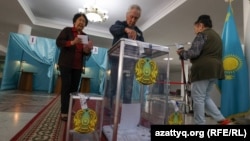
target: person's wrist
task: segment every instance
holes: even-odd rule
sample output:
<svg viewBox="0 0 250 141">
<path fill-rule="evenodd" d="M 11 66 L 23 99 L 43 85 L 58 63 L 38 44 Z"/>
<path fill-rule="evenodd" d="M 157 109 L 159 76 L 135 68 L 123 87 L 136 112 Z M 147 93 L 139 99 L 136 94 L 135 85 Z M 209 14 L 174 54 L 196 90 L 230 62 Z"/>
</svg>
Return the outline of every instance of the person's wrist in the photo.
<svg viewBox="0 0 250 141">
<path fill-rule="evenodd" d="M 84 47 L 83 50 L 84 53 L 90 53 L 92 49 L 88 47 Z"/>
<path fill-rule="evenodd" d="M 71 41 L 71 45 L 74 45 L 75 44 L 74 41 Z"/>
<path fill-rule="evenodd" d="M 127 33 L 128 33 L 128 29 L 127 27 L 123 30 Z"/>
</svg>

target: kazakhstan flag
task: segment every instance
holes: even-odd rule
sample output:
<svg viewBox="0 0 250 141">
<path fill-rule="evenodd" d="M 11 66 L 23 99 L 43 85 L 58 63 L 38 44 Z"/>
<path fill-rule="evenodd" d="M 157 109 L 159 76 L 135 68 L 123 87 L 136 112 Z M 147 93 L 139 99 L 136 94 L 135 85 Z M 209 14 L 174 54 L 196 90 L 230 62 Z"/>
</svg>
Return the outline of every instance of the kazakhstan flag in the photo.
<svg viewBox="0 0 250 141">
<path fill-rule="evenodd" d="M 223 65 L 225 73 L 225 79 L 219 81 L 219 85 L 221 92 L 221 110 L 222 114 L 226 117 L 231 116 L 238 114 L 242 114 L 248 111 L 250 107 L 249 89 L 248 70 L 245 58 L 242 49 L 240 40 L 238 34 L 231 6 L 231 4 L 230 3 L 227 13 L 222 34 L 223 46 Z"/>
</svg>

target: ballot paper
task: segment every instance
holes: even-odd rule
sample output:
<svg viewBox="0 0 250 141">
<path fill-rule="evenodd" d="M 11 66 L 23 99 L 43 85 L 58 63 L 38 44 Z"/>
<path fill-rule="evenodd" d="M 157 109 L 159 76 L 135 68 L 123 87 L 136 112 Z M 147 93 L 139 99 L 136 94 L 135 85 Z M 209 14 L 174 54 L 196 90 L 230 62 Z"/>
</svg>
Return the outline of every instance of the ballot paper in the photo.
<svg viewBox="0 0 250 141">
<path fill-rule="evenodd" d="M 78 35 L 78 38 L 80 38 L 82 42 L 82 44 L 88 44 L 88 36 L 86 35 Z"/>
</svg>

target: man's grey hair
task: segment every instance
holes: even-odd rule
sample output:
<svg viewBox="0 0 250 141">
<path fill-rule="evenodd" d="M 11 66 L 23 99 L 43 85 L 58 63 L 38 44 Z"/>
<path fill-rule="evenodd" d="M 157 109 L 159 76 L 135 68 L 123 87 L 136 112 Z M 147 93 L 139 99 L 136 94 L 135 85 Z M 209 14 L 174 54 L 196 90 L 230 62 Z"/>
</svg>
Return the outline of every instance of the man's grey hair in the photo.
<svg viewBox="0 0 250 141">
<path fill-rule="evenodd" d="M 132 5 L 128 8 L 127 14 L 128 13 L 132 10 L 134 9 L 138 10 L 141 15 L 141 9 L 139 5 L 135 4 L 134 4 Z"/>
</svg>

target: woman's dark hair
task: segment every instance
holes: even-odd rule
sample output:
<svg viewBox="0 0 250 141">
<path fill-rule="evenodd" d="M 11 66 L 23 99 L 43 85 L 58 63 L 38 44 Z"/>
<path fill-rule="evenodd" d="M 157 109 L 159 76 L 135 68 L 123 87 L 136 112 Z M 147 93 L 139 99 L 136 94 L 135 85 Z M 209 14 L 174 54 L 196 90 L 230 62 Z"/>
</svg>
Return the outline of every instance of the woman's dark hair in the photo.
<svg viewBox="0 0 250 141">
<path fill-rule="evenodd" d="M 73 23 L 75 23 L 78 18 L 82 16 L 85 18 L 85 26 L 89 25 L 88 24 L 88 21 L 87 16 L 83 13 L 78 13 L 74 15 L 73 19 Z"/>
<path fill-rule="evenodd" d="M 195 23 L 196 24 L 200 23 L 204 24 L 205 28 L 206 27 L 212 28 L 212 22 L 209 15 L 201 15 L 201 17 L 200 15 Z"/>
</svg>

